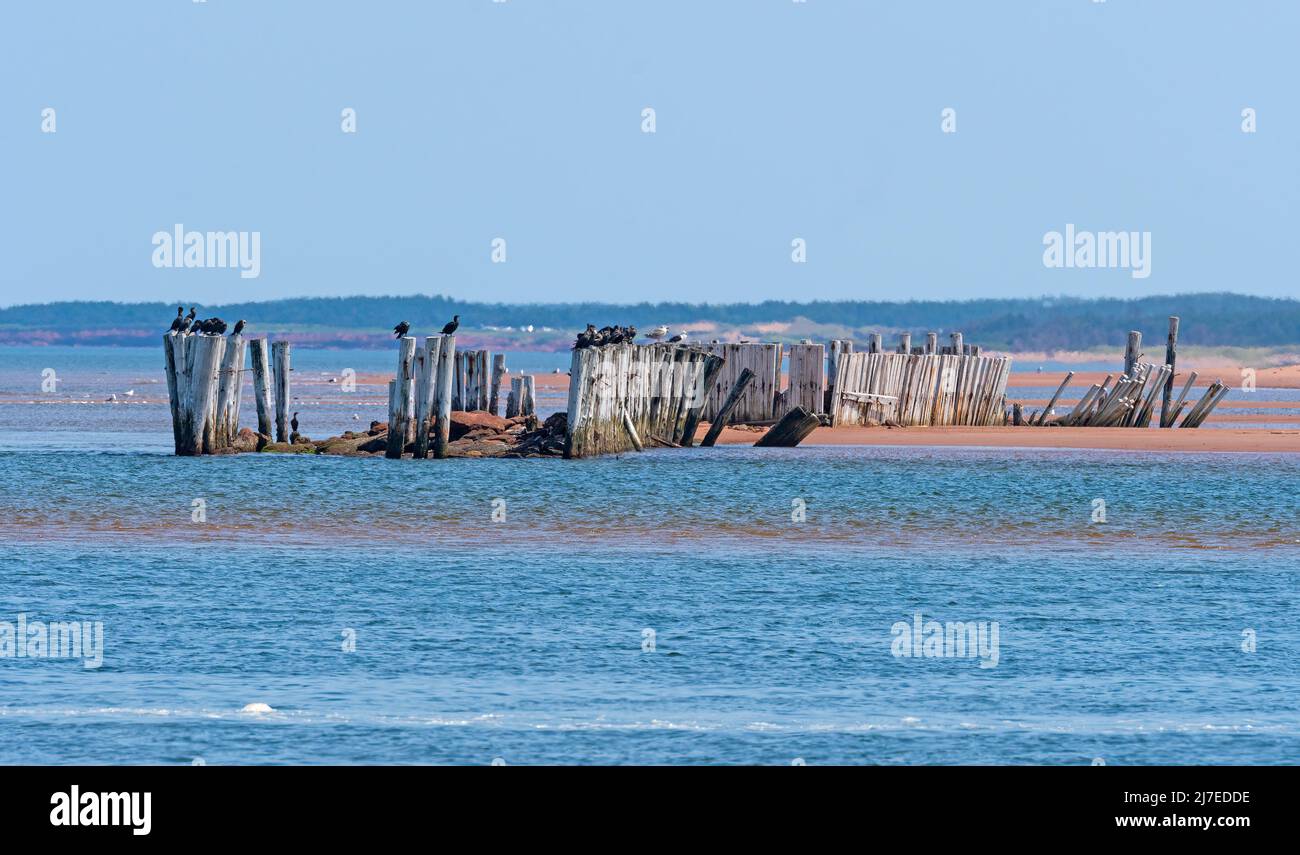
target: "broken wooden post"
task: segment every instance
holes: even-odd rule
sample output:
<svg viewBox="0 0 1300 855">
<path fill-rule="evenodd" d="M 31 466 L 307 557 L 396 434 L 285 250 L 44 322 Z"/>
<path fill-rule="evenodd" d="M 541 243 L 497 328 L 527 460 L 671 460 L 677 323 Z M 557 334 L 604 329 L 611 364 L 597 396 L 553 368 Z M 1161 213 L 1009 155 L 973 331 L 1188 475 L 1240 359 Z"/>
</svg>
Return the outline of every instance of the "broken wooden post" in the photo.
<svg viewBox="0 0 1300 855">
<path fill-rule="evenodd" d="M 432 411 L 434 422 L 431 439 L 435 458 L 442 459 L 447 456 L 447 447 L 449 440 L 450 418 L 454 388 L 455 335 L 442 335 L 436 363 L 436 373 Z"/>
<path fill-rule="evenodd" d="M 263 443 L 271 438 L 273 433 L 270 370 L 267 341 L 264 337 L 252 341 L 251 358 L 253 373 L 255 400 L 257 410 L 259 441 L 259 450 Z"/>
<path fill-rule="evenodd" d="M 1038 421 L 1038 425 L 1043 425 L 1048 414 L 1052 409 L 1074 375 L 1074 371 L 1069 371 L 1066 376 L 1044 409 L 1042 415 Z"/>
<path fill-rule="evenodd" d="M 400 339 L 392 409 L 385 456 L 390 459 L 400 459 L 406 444 L 410 414 L 410 401 L 416 340 L 414 336 L 404 336 Z"/>
<path fill-rule="evenodd" d="M 1172 427 L 1172 415 L 1173 407 L 1172 400 L 1177 340 L 1180 320 L 1178 316 L 1170 316 L 1169 321 L 1165 363 L 1169 366 L 1170 372 L 1163 391 L 1160 420 L 1160 427 L 1165 428 Z"/>
<path fill-rule="evenodd" d="M 499 414 L 499 393 L 502 379 L 506 376 L 505 353 L 494 354 L 488 410 L 495 416 Z"/>
<path fill-rule="evenodd" d="M 1023 423 L 1023 408 L 1021 403 L 1015 401 L 1012 408 L 1012 426 L 1021 426 Z"/>
<path fill-rule="evenodd" d="M 794 407 L 778 423 L 771 428 L 756 442 L 754 447 L 795 447 L 814 430 L 820 425 L 820 418 L 801 407 Z"/>
<path fill-rule="evenodd" d="M 746 388 L 755 377 L 754 372 L 748 368 L 744 368 L 730 391 L 727 398 L 711 423 L 709 429 L 701 443 L 701 447 L 713 447 L 744 392 Z"/>
<path fill-rule="evenodd" d="M 536 408 L 535 403 L 535 379 L 533 375 L 529 374 L 524 374 L 520 376 L 521 382 L 519 401 L 519 416 L 531 416 L 535 415 Z"/>
<path fill-rule="evenodd" d="M 271 347 L 274 370 L 275 394 L 276 442 L 283 443 L 289 441 L 289 421 L 288 408 L 290 400 L 291 343 L 287 341 L 276 341 Z"/>
<path fill-rule="evenodd" d="M 511 377 L 511 389 L 508 395 L 506 407 L 506 418 L 513 418 L 519 416 L 519 404 L 521 395 L 522 377 Z"/>
<path fill-rule="evenodd" d="M 1132 378 L 1135 366 L 1141 354 L 1141 331 L 1129 331 L 1128 336 L 1125 354 L 1124 376 Z"/>
</svg>

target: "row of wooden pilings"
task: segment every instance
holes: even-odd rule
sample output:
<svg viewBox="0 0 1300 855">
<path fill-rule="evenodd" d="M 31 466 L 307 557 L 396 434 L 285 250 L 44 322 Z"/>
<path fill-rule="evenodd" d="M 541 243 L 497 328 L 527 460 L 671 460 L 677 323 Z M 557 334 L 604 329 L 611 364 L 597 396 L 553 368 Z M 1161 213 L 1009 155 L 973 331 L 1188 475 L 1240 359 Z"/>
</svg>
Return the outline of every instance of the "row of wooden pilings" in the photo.
<svg viewBox="0 0 1300 855">
<path fill-rule="evenodd" d="M 192 333 L 169 332 L 164 334 L 165 368 L 176 455 L 187 456 L 218 453 L 231 447 L 238 436 L 246 349 L 251 352 L 254 391 L 258 420 L 258 433 L 266 437 L 274 436 L 277 442 L 290 442 L 288 403 L 290 398 L 290 342 L 280 340 L 269 347 L 265 338 L 245 340 L 242 335 L 223 336 Z"/>
<path fill-rule="evenodd" d="M 492 355 L 486 350 L 456 352 L 455 335 L 426 336 L 422 347 L 414 336 L 405 336 L 398 340 L 398 358 L 395 378 L 389 382 L 389 413 L 386 458 L 400 458 L 408 445 L 413 445 L 413 456 L 418 459 L 447 457 L 452 411 L 486 411 L 498 414 L 501 382 L 507 374 L 504 354 Z M 506 417 L 535 415 L 535 383 L 532 375 L 513 376 L 506 406 Z M 490 361 L 493 367 L 490 376 L 486 368 Z"/>
</svg>

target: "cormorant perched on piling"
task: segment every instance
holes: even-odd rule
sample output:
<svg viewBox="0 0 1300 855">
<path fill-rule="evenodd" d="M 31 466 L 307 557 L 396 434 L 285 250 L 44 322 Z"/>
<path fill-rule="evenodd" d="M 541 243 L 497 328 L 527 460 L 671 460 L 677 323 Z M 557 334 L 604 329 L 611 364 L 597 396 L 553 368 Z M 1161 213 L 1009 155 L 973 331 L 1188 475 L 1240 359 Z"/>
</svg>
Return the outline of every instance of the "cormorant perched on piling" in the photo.
<svg viewBox="0 0 1300 855">
<path fill-rule="evenodd" d="M 173 333 L 180 329 L 183 319 L 183 314 L 184 310 L 183 306 L 178 306 L 176 318 L 173 320 L 170 328 Z"/>
<path fill-rule="evenodd" d="M 410 324 L 406 321 L 402 321 L 394 327 L 395 338 L 399 339 L 405 336 L 410 331 Z"/>
<path fill-rule="evenodd" d="M 231 334 L 232 337 L 237 336 L 241 334 L 245 327 L 246 322 L 244 319 L 240 319 L 236 324 Z"/>
<path fill-rule="evenodd" d="M 298 412 L 295 411 L 292 418 L 290 423 L 291 429 L 293 433 L 297 433 L 299 428 L 298 416 Z"/>
<path fill-rule="evenodd" d="M 191 307 L 189 312 L 183 320 L 178 328 L 179 332 L 184 333 L 190 331 L 195 319 L 195 308 Z"/>
<path fill-rule="evenodd" d="M 442 331 L 442 335 L 449 335 L 454 334 L 459 325 L 459 315 L 454 315 L 453 320 L 445 325 Z"/>
</svg>

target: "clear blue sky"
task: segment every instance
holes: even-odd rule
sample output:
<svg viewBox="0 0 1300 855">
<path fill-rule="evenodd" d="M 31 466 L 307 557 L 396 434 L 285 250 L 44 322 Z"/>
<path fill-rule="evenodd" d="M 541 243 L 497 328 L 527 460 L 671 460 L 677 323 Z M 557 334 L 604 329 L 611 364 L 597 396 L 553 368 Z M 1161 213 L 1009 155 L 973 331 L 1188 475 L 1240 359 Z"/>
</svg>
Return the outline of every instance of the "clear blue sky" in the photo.
<svg viewBox="0 0 1300 855">
<path fill-rule="evenodd" d="M 124 2 L 5 3 L 0 26 L 0 304 L 83 298 L 214 302 L 310 295 L 446 293 L 460 298 L 510 301 L 962 298 L 1056 294 L 1124 296 L 1214 289 L 1294 297 L 1299 171 L 1300 3 L 1092 0 L 882 2 L 762 0 L 329 2 L 298 0 L 132 0 Z M 177 223 L 199 230 L 261 231 L 261 278 L 241 279 L 236 271 L 154 269 L 150 236 Z M 1042 235 L 1069 222 L 1081 229 L 1151 231 L 1152 276 L 1139 281 L 1124 270 L 1045 269 Z M 507 239 L 508 263 L 491 264 L 490 241 Z M 794 237 L 807 240 L 807 264 L 789 260 Z M 57 133 L 41 133 L 41 110 L 56 108 Z M 1242 134 L 1240 112 L 1255 108 L 1259 131 Z M 940 132 L 943 108 L 957 110 L 957 133 Z M 357 110 L 357 134 L 340 131 L 340 112 Z M 656 109 L 657 133 L 641 133 L 641 110 Z"/>
</svg>

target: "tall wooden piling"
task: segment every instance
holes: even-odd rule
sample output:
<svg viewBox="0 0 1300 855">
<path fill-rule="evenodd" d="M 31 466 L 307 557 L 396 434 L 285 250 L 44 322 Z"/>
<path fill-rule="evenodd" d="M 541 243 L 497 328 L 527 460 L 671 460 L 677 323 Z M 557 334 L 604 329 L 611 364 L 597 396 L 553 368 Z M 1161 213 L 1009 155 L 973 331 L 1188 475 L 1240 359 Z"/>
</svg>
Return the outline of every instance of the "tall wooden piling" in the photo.
<svg viewBox="0 0 1300 855">
<path fill-rule="evenodd" d="M 869 337 L 869 353 L 878 353 L 882 352 L 882 337 L 880 333 L 871 333 Z"/>
<path fill-rule="evenodd" d="M 268 356 L 268 345 L 265 337 L 251 341 L 251 359 L 258 424 L 258 433 L 262 436 L 270 438 L 273 432 L 272 421 L 272 406 L 270 374 L 270 364 Z"/>
<path fill-rule="evenodd" d="M 952 353 L 959 356 L 964 355 L 964 350 L 963 333 L 959 332 L 954 332 L 950 334 Z"/>
<path fill-rule="evenodd" d="M 838 362 L 841 353 L 851 353 L 853 349 L 853 341 L 846 339 L 836 339 L 831 341 L 826 371 L 826 389 L 822 412 L 830 412 L 835 391 Z"/>
<path fill-rule="evenodd" d="M 938 350 L 937 341 L 937 332 L 928 332 L 926 336 L 926 343 L 924 353 L 928 355 L 932 355 L 937 354 Z"/>
<path fill-rule="evenodd" d="M 499 394 L 502 381 L 507 374 L 504 352 L 493 355 L 492 374 L 488 409 L 494 416 L 499 414 Z"/>
<path fill-rule="evenodd" d="M 511 380 L 511 388 L 507 400 L 505 418 L 516 418 L 519 414 L 519 403 L 521 395 L 522 380 L 521 377 L 513 377 Z"/>
<path fill-rule="evenodd" d="M 425 345 L 417 351 L 415 373 L 415 419 L 414 456 L 417 460 L 428 458 L 430 434 L 432 423 L 431 413 L 433 406 L 437 359 L 441 343 L 441 336 L 430 336 L 425 338 Z"/>
<path fill-rule="evenodd" d="M 1170 316 L 1169 321 L 1165 363 L 1171 369 L 1163 391 L 1160 420 L 1160 427 L 1165 428 L 1172 427 L 1172 401 L 1176 355 L 1176 349 L 1180 320 L 1178 316 Z"/>
<path fill-rule="evenodd" d="M 178 370 L 178 365 L 183 368 L 184 364 L 183 348 L 186 335 L 173 332 L 163 334 L 165 357 L 165 371 L 168 388 L 169 405 L 173 428 L 174 454 L 181 454 L 183 440 L 184 422 L 179 391 L 187 382 Z"/>
<path fill-rule="evenodd" d="M 1137 362 L 1141 355 L 1141 331 L 1129 331 L 1126 346 L 1125 357 L 1124 376 L 1128 377 L 1132 377 Z"/>
<path fill-rule="evenodd" d="M 276 341 L 271 346 L 272 358 L 274 367 L 275 397 L 276 441 L 282 443 L 289 441 L 289 422 L 291 355 L 291 343 L 287 341 Z"/>
<path fill-rule="evenodd" d="M 394 395 L 385 456 L 390 459 L 399 459 L 405 447 L 409 428 L 410 408 L 416 340 L 414 336 L 403 336 L 399 342 L 397 369 L 394 380 Z"/>
<path fill-rule="evenodd" d="M 900 342 L 898 352 L 904 354 L 911 354 L 911 336 L 910 332 L 904 332 L 900 334 Z"/>
<path fill-rule="evenodd" d="M 227 340 L 221 365 L 215 417 L 216 430 L 214 436 L 214 444 L 219 448 L 227 448 L 232 444 L 238 433 L 240 397 L 242 393 L 245 344 L 242 335 L 232 335 Z"/>
<path fill-rule="evenodd" d="M 447 456 L 453 395 L 454 391 L 455 343 L 455 335 L 442 335 L 437 356 L 433 406 L 432 410 L 434 421 L 431 439 L 435 459 L 442 459 Z"/>
<path fill-rule="evenodd" d="M 190 345 L 194 350 L 192 374 L 190 380 L 190 419 L 186 434 L 186 445 L 181 452 L 187 456 L 195 456 L 215 450 L 214 442 L 216 398 L 221 360 L 225 350 L 225 339 L 220 336 L 198 335 Z"/>
<path fill-rule="evenodd" d="M 524 374 L 520 376 L 521 382 L 521 393 L 519 399 L 519 416 L 530 416 L 535 415 L 536 411 L 535 394 L 535 379 L 533 375 L 529 374 Z"/>
</svg>

